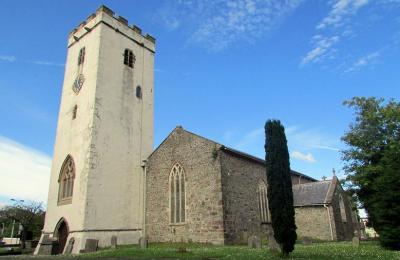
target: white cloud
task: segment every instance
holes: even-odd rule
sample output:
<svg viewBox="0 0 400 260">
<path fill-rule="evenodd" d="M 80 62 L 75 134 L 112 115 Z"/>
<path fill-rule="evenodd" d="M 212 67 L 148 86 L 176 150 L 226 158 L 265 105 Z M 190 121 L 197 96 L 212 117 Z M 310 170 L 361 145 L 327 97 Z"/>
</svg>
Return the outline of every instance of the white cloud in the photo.
<svg viewBox="0 0 400 260">
<path fill-rule="evenodd" d="M 65 64 L 52 62 L 48 61 L 38 60 L 18 60 L 23 62 L 37 65 L 52 66 L 65 66 Z M 17 58 L 15 56 L 9 55 L 0 55 L 0 61 L 13 62 L 17 61 Z"/>
<path fill-rule="evenodd" d="M 346 18 L 351 15 L 355 14 L 358 10 L 361 7 L 367 4 L 369 0 L 337 0 L 333 5 L 331 10 L 327 17 L 326 17 L 318 24 L 316 28 L 320 30 L 329 27 L 336 27 L 341 26 L 346 23 Z"/>
<path fill-rule="evenodd" d="M 319 62 L 328 58 L 334 58 L 333 53 L 337 50 L 333 48 L 342 40 L 348 38 L 353 37 L 354 33 L 353 29 L 351 28 L 353 15 L 354 17 L 360 8 L 367 5 L 369 1 L 367 0 L 334 0 L 336 1 L 331 1 L 332 5 L 328 15 L 316 26 L 317 34 L 313 36 L 311 41 L 312 47 L 301 60 L 301 65 L 314 62 Z"/>
<path fill-rule="evenodd" d="M 314 42 L 315 40 L 314 48 L 308 52 L 304 58 L 302 60 L 301 64 L 306 64 L 310 62 L 316 62 L 320 60 L 324 57 L 325 57 L 328 52 L 333 45 L 339 41 L 339 37 L 337 36 L 327 37 L 323 37 L 319 35 L 315 36 L 314 37 Z"/>
<path fill-rule="evenodd" d="M 9 139 L 0 136 L 0 170 L 1 174 L 0 191 L 0 196 L 19 199 L 40 201 L 46 203 L 49 184 L 51 162 L 51 158 L 47 155 L 28 147 L 24 146 Z"/>
<path fill-rule="evenodd" d="M 305 154 L 299 151 L 293 151 L 291 154 L 292 157 L 299 160 L 305 161 L 311 163 L 315 163 L 316 161 L 312 154 L 310 153 Z"/>
<path fill-rule="evenodd" d="M 381 52 L 377 51 L 368 54 L 360 58 L 355 62 L 353 64 L 346 72 L 352 72 L 357 71 L 364 67 L 370 66 L 376 63 L 376 61 L 379 57 Z"/>
<path fill-rule="evenodd" d="M 1 55 L 0 54 L 0 60 L 2 61 L 13 62 L 17 59 L 16 58 L 15 56 Z"/>
<path fill-rule="evenodd" d="M 34 64 L 38 65 L 51 66 L 64 66 L 66 65 L 61 63 L 57 63 L 46 61 L 42 61 L 39 60 L 35 61 L 28 61 L 26 62 Z"/>
<path fill-rule="evenodd" d="M 288 144 L 291 148 L 299 150 L 304 150 L 304 149 L 308 150 L 319 149 L 335 151 L 335 152 L 339 151 L 338 145 L 340 142 L 340 140 L 330 136 L 325 133 L 319 128 L 303 129 L 297 126 L 287 127 L 286 131 L 287 141 L 288 139 Z"/>
<path fill-rule="evenodd" d="M 303 1 L 299 0 L 239 0 L 235 1 L 223 0 L 199 0 L 195 1 L 169 1 L 167 7 L 160 12 L 164 24 L 169 30 L 178 28 L 181 24 L 185 24 L 185 28 L 188 29 L 189 41 L 200 44 L 213 51 L 219 51 L 227 48 L 237 42 L 242 41 L 251 42 L 260 37 L 277 28 L 282 20 L 294 10 Z"/>
</svg>

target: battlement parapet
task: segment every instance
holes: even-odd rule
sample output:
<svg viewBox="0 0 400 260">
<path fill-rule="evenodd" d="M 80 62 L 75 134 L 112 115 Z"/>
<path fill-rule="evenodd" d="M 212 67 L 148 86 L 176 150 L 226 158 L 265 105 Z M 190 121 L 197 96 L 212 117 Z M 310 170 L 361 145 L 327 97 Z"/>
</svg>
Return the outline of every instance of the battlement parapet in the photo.
<svg viewBox="0 0 400 260">
<path fill-rule="evenodd" d="M 81 23 L 69 33 L 68 38 L 68 47 L 75 42 L 73 41 L 79 41 L 80 38 L 84 36 L 85 33 L 89 32 L 100 22 L 104 22 L 118 31 L 133 39 L 144 46 L 147 46 L 150 50 L 154 51 L 156 39 L 152 36 L 148 34 L 142 34 L 141 28 L 136 25 L 129 26 L 129 23 L 127 19 L 121 16 L 116 16 L 114 11 L 102 4 L 96 11 L 96 12 L 87 17 L 87 19 Z"/>
</svg>

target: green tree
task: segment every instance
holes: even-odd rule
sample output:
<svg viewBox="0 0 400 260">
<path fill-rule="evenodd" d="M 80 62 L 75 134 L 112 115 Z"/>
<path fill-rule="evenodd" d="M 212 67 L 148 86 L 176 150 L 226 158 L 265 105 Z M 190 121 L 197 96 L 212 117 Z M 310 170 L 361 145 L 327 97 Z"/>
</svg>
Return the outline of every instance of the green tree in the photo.
<svg viewBox="0 0 400 260">
<path fill-rule="evenodd" d="M 38 235 L 43 227 L 44 221 L 44 213 L 43 209 L 42 204 L 38 202 L 31 201 L 29 202 L 19 202 L 13 205 L 6 206 L 0 209 L 0 219 L 7 219 L 11 221 L 15 221 L 17 223 L 21 224 L 22 230 L 20 235 L 22 248 L 26 248 L 25 247 L 26 236 L 28 231 L 33 232 L 34 235 Z"/>
<path fill-rule="evenodd" d="M 283 255 L 287 255 L 294 250 L 294 245 L 297 238 L 295 220 L 295 215 L 293 203 L 293 197 L 288 149 L 284 128 L 279 120 L 268 120 L 265 126 L 266 140 L 265 144 L 266 160 L 266 170 L 268 186 L 268 199 L 272 225 L 274 236 L 281 249 Z"/>
<path fill-rule="evenodd" d="M 341 139 L 347 144 L 348 148 L 342 152 L 342 157 L 346 163 L 345 169 L 347 176 L 346 180 L 350 183 L 350 186 L 360 202 L 368 214 L 369 222 L 378 233 L 380 237 L 380 242 L 383 247 L 400 250 L 400 247 L 400 139 L 400 103 L 391 100 L 385 103 L 384 99 L 357 97 L 343 103 L 351 108 L 355 108 L 355 122 L 350 125 L 350 129 Z"/>
</svg>

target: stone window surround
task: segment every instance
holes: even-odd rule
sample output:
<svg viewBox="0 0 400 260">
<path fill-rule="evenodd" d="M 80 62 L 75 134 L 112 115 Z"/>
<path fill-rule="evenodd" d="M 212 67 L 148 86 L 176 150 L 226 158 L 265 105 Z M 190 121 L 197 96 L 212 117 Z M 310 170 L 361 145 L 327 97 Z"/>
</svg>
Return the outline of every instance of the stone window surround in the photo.
<svg viewBox="0 0 400 260">
<path fill-rule="evenodd" d="M 169 181 L 169 218 L 170 226 L 181 226 L 186 224 L 186 182 L 185 173 L 184 169 L 181 164 L 175 163 L 172 168 L 170 172 Z M 177 173 L 179 185 L 180 189 L 183 187 L 183 193 L 181 189 L 179 191 L 179 201 L 180 205 L 178 209 L 176 206 L 176 194 L 174 197 L 175 201 L 173 206 L 172 201 L 172 187 L 176 192 L 176 186 L 175 177 Z M 177 214 L 179 214 L 179 220 L 177 220 Z M 174 214 L 174 221 L 173 218 L 172 214 Z M 183 185 L 181 184 L 183 179 Z M 182 203 L 182 198 L 183 200 L 183 206 Z M 174 180 L 174 183 L 171 181 Z M 183 221 L 180 220 L 183 219 Z"/>
<path fill-rule="evenodd" d="M 123 63 L 129 67 L 132 68 L 134 67 L 135 59 L 136 61 L 135 55 L 134 55 L 132 50 L 128 49 L 125 49 L 124 52 L 124 61 Z"/>
<path fill-rule="evenodd" d="M 346 208 L 344 202 L 344 200 L 342 194 L 339 194 L 339 208 L 342 222 L 346 223 L 347 221 L 346 212 Z"/>
<path fill-rule="evenodd" d="M 260 220 L 262 224 L 271 222 L 268 199 L 267 194 L 268 191 L 267 186 L 264 181 L 260 180 L 259 182 L 257 191 L 258 197 L 259 208 Z"/>
<path fill-rule="evenodd" d="M 67 155 L 67 156 L 62 165 L 60 172 L 58 181 L 59 185 L 58 200 L 57 205 L 63 205 L 72 203 L 73 190 L 75 177 L 75 164 L 73 159 L 71 155 Z"/>
</svg>

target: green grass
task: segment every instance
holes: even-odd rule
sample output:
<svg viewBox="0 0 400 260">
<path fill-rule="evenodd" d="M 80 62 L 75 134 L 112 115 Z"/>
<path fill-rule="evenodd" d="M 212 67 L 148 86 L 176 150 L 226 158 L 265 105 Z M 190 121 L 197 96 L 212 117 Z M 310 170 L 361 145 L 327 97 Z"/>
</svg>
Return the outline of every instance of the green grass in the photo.
<svg viewBox="0 0 400 260">
<path fill-rule="evenodd" d="M 156 259 L 215 259 L 280 259 L 275 253 L 271 252 L 265 247 L 261 249 L 252 249 L 245 246 L 217 246 L 197 244 L 151 244 L 148 249 L 141 249 L 134 245 L 126 246 L 121 246 L 116 249 L 103 249 L 98 252 L 71 256 L 62 255 L 56 256 L 44 256 L 34 257 L 34 259 L 46 260 L 54 259 L 67 260 L 65 259 L 79 260 L 104 258 L 109 259 Z M 377 242 L 362 242 L 359 247 L 353 247 L 351 242 L 326 242 L 324 243 L 315 243 L 311 245 L 296 244 L 295 251 L 286 259 L 375 259 L 400 259 L 400 251 L 392 251 L 386 250 L 380 247 Z M 13 259 L 26 259 L 27 255 L 21 256 L 14 256 Z M 187 252 L 183 253 L 178 252 L 179 248 L 186 248 Z"/>
<path fill-rule="evenodd" d="M 151 244 L 147 250 L 140 249 L 136 246 L 124 246 L 117 249 L 109 249 L 101 250 L 95 253 L 82 255 L 80 258 L 120 257 L 128 257 L 136 259 L 275 259 L 280 258 L 266 248 L 258 249 L 252 249 L 245 246 L 217 246 L 193 244 Z M 382 248 L 375 242 L 362 242 L 359 247 L 353 247 L 350 242 L 331 242 L 327 243 L 318 243 L 311 245 L 303 245 L 297 244 L 294 252 L 290 255 L 289 259 L 400 259 L 400 252 L 386 250 Z M 187 248 L 187 253 L 181 253 L 178 252 L 179 248 Z"/>
</svg>

